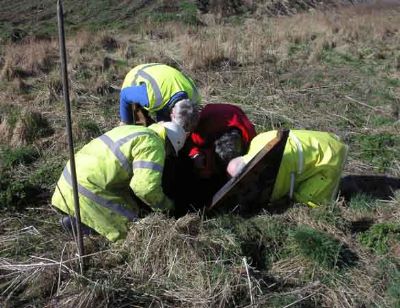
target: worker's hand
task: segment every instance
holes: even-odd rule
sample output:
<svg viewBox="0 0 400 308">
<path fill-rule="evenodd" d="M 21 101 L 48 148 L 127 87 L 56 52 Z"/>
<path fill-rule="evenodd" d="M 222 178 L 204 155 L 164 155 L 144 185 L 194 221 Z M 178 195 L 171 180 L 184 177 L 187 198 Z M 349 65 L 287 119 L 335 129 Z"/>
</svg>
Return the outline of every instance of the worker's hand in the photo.
<svg viewBox="0 0 400 308">
<path fill-rule="evenodd" d="M 197 169 L 204 169 L 206 166 L 206 160 L 204 154 L 199 153 L 192 157 L 194 167 Z"/>
</svg>

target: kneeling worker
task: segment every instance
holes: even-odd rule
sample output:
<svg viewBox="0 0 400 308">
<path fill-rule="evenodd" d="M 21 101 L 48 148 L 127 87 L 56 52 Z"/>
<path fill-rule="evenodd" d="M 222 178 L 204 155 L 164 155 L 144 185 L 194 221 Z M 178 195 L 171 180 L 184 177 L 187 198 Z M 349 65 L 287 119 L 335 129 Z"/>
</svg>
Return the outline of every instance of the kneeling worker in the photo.
<svg viewBox="0 0 400 308">
<path fill-rule="evenodd" d="M 337 136 L 331 133 L 314 131 L 298 130 L 291 130 L 284 151 L 279 170 L 270 199 L 271 203 L 288 197 L 296 202 L 303 203 L 313 207 L 326 202 L 332 201 L 336 196 L 339 182 L 347 154 L 348 146 L 341 142 Z M 227 168 L 228 174 L 233 177 L 239 174 L 250 160 L 269 142 L 276 137 L 278 131 L 269 131 L 257 135 L 252 141 L 249 149 L 248 154 L 236 158 L 231 160 Z"/>
<path fill-rule="evenodd" d="M 168 211 L 174 208 L 172 201 L 164 194 L 161 184 L 165 158 L 169 155 L 176 155 L 183 146 L 187 135 L 183 128 L 173 122 L 158 123 L 148 127 L 129 125 L 117 127 L 90 142 L 75 154 L 78 187 L 80 203 L 81 219 L 83 224 L 112 241 L 125 238 L 128 228 L 128 222 L 137 220 L 139 207 L 131 196 L 132 190 L 134 195 L 155 211 Z M 69 164 L 68 162 L 57 184 L 52 200 L 52 205 L 69 215 L 74 215 L 74 208 L 72 184 Z"/>
</svg>

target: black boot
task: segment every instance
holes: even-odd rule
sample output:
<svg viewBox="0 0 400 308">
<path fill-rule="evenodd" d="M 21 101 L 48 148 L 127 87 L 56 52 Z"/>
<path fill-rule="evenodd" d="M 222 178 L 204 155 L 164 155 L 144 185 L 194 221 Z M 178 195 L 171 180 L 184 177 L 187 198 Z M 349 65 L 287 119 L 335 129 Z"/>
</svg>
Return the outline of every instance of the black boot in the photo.
<svg viewBox="0 0 400 308">
<path fill-rule="evenodd" d="M 72 216 L 64 216 L 60 219 L 60 223 L 62 227 L 64 230 L 65 231 L 71 234 L 74 232 L 76 232 L 76 218 Z M 87 226 L 81 222 L 81 231 L 82 235 L 88 235 L 97 234 L 97 232 L 91 228 Z"/>
</svg>

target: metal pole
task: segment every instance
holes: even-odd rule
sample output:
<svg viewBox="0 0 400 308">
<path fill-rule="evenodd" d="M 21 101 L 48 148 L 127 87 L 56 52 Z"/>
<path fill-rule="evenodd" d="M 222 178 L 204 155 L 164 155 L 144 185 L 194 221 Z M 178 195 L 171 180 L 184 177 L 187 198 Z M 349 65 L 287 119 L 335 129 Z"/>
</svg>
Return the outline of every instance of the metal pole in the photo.
<svg viewBox="0 0 400 308">
<path fill-rule="evenodd" d="M 61 70 L 63 85 L 63 92 L 65 104 L 66 113 L 67 117 L 66 122 L 66 126 L 68 137 L 69 150 L 70 158 L 70 165 L 72 181 L 73 194 L 74 202 L 74 206 L 76 221 L 76 228 L 78 252 L 79 257 L 80 261 L 81 271 L 83 271 L 83 259 L 80 258 L 84 255 L 84 248 L 81 229 L 80 210 L 78 192 L 76 173 L 73 138 L 72 135 L 71 115 L 71 111 L 69 95 L 69 88 L 67 66 L 66 52 L 65 43 L 64 20 L 64 16 L 62 0 L 58 0 L 57 5 L 58 27 L 59 37 L 59 41 L 61 65 Z"/>
</svg>

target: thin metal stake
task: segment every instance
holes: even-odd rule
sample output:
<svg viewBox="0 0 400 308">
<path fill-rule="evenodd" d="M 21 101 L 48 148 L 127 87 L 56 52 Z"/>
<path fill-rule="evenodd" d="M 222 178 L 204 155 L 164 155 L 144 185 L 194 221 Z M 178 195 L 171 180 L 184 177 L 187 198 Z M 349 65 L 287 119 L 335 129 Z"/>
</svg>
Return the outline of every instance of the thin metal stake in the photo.
<svg viewBox="0 0 400 308">
<path fill-rule="evenodd" d="M 66 126 L 68 137 L 70 160 L 70 165 L 72 181 L 75 214 L 76 220 L 77 242 L 80 267 L 82 273 L 84 268 L 82 256 L 84 255 L 84 248 L 81 229 L 80 210 L 78 192 L 75 161 L 74 150 L 71 121 L 71 111 L 69 95 L 69 89 L 66 54 L 64 24 L 64 16 L 62 0 L 58 0 L 57 3 L 58 28 L 59 36 L 60 56 L 61 62 L 61 70 L 63 85 L 63 91 L 67 118 L 66 121 Z"/>
</svg>

